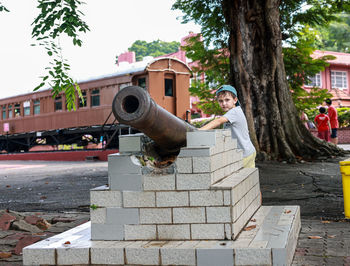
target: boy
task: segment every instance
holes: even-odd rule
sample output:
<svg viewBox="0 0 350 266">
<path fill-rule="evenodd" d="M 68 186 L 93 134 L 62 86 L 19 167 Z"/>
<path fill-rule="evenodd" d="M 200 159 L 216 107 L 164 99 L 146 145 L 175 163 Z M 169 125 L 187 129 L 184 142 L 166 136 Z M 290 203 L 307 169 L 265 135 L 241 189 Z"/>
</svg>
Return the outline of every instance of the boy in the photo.
<svg viewBox="0 0 350 266">
<path fill-rule="evenodd" d="M 240 108 L 239 103 L 237 97 L 237 92 L 235 88 L 229 85 L 222 85 L 216 92 L 216 96 L 219 104 L 222 109 L 226 112 L 224 115 L 213 120 L 206 125 L 200 128 L 200 130 L 204 130 L 213 129 L 218 127 L 224 123 L 224 128 L 230 128 L 231 132 L 232 138 L 237 139 L 237 144 L 238 148 L 243 150 L 243 163 L 245 168 L 255 168 L 255 163 L 256 151 L 250 139 L 249 134 L 246 118 L 241 107 Z"/>
<path fill-rule="evenodd" d="M 329 121 L 330 121 L 329 117 L 325 114 L 326 110 L 326 108 L 324 107 L 320 107 L 319 110 L 320 115 L 319 113 L 314 119 L 316 127 L 318 131 L 318 138 L 328 141 L 329 141 L 330 133 L 331 126 Z"/>
</svg>

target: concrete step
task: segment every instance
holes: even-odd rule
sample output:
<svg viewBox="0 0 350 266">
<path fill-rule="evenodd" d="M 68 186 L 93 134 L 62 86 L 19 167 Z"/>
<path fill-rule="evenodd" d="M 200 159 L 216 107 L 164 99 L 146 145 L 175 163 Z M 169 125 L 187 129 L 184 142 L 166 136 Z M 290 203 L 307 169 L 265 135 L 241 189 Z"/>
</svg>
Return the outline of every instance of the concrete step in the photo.
<svg viewBox="0 0 350 266">
<path fill-rule="evenodd" d="M 87 265 L 91 264 L 116 265 L 230 265 L 291 265 L 300 229 L 300 206 L 261 206 L 235 241 L 216 240 L 188 241 L 90 241 L 90 222 L 84 224 L 63 233 L 26 247 L 23 251 L 23 265 Z"/>
</svg>

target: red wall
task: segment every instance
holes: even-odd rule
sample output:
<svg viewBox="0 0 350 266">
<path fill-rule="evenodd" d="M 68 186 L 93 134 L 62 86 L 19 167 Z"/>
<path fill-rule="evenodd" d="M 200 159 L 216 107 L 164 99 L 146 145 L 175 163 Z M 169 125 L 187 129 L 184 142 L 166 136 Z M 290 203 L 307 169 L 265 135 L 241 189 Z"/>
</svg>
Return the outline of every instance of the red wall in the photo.
<svg viewBox="0 0 350 266">
<path fill-rule="evenodd" d="M 338 143 L 341 144 L 350 144 L 350 129 L 349 127 L 347 128 L 342 128 L 338 129 Z M 317 130 L 311 130 L 311 133 L 315 136 L 317 136 Z"/>
</svg>

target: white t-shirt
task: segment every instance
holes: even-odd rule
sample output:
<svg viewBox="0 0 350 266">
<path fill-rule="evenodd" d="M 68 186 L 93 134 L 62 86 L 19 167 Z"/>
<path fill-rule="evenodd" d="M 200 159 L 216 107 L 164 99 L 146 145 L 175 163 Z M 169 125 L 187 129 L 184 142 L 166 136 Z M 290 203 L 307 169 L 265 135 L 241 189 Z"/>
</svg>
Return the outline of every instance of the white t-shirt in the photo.
<svg viewBox="0 0 350 266">
<path fill-rule="evenodd" d="M 231 132 L 232 138 L 237 139 L 237 144 L 238 148 L 243 150 L 243 157 L 247 157 L 253 153 L 255 152 L 255 148 L 251 141 L 249 136 L 249 132 L 246 118 L 241 107 L 240 106 L 236 106 L 228 111 L 224 116 L 225 117 L 230 121 L 224 124 L 224 128 L 230 128 Z"/>
</svg>

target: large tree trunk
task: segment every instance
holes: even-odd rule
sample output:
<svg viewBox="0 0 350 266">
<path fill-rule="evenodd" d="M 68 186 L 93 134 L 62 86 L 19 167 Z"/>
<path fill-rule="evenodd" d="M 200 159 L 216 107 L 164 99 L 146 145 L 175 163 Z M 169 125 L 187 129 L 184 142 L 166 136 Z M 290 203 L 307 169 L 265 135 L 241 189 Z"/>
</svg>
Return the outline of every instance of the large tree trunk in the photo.
<svg viewBox="0 0 350 266">
<path fill-rule="evenodd" d="M 293 163 L 299 156 L 308 159 L 317 157 L 341 154 L 340 150 L 335 146 L 324 142 L 312 136 L 300 120 L 291 96 L 285 73 L 282 51 L 282 40 L 279 17 L 279 0 L 223 0 L 223 7 L 226 23 L 229 27 L 230 31 L 229 47 L 230 51 L 230 60 L 232 83 L 238 90 L 239 98 L 245 111 L 252 141 L 260 155 L 268 155 L 273 159 L 283 159 Z"/>
</svg>

